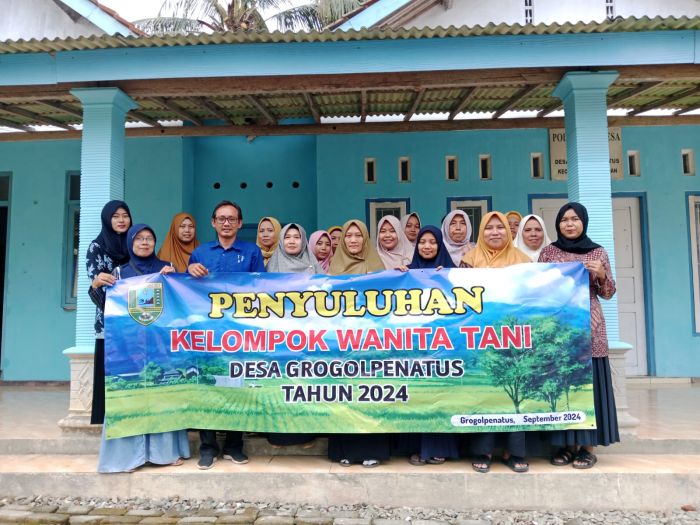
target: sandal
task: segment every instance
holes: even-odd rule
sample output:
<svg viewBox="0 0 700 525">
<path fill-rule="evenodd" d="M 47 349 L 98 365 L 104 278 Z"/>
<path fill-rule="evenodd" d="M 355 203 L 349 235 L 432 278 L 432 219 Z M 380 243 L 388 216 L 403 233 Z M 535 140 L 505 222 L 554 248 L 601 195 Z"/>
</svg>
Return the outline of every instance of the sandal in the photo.
<svg viewBox="0 0 700 525">
<path fill-rule="evenodd" d="M 569 464 L 574 460 L 574 456 L 572 452 L 565 448 L 560 448 L 550 459 L 550 464 L 557 466 L 565 466 Z"/>
<path fill-rule="evenodd" d="M 529 471 L 529 465 L 525 458 L 513 455 L 512 455 L 507 458 L 502 458 L 502 462 L 515 473 L 524 473 Z"/>
<path fill-rule="evenodd" d="M 445 458 L 439 457 L 430 457 L 425 461 L 427 464 L 436 465 L 444 464 L 446 460 Z"/>
<path fill-rule="evenodd" d="M 378 460 L 374 459 L 367 459 L 362 461 L 362 466 L 366 468 L 371 468 L 379 466 L 380 462 Z"/>
<path fill-rule="evenodd" d="M 413 454 L 408 458 L 408 462 L 413 465 L 418 466 L 424 466 L 426 463 L 426 461 L 422 460 L 418 454 Z"/>
<path fill-rule="evenodd" d="M 475 458 L 472 462 L 472 467 L 476 472 L 483 473 L 488 473 L 490 470 L 492 462 L 492 457 L 487 455 L 480 455 Z"/>
<path fill-rule="evenodd" d="M 597 456 L 588 451 L 581 447 L 573 461 L 573 468 L 578 469 L 589 469 L 593 467 L 597 462 Z"/>
<path fill-rule="evenodd" d="M 340 465 L 344 467 L 350 467 L 352 464 L 350 460 L 346 459 L 341 459 L 339 462 Z"/>
</svg>

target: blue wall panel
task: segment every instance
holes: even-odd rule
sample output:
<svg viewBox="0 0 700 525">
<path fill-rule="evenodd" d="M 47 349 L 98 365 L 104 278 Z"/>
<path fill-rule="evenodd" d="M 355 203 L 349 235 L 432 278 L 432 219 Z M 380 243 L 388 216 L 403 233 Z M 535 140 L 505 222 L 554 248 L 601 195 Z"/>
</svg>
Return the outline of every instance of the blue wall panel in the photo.
<svg viewBox="0 0 700 525">
<path fill-rule="evenodd" d="M 437 223 L 445 213 L 447 198 L 491 196 L 493 209 L 528 211 L 529 199 L 536 195 L 566 193 L 566 182 L 549 181 L 548 130 L 532 130 L 271 137 L 260 137 L 250 142 L 245 137 L 128 139 L 126 143 L 126 195 L 136 220 L 151 223 L 162 241 L 173 214 L 183 209 L 194 212 L 199 224 L 199 239 L 212 239 L 209 217 L 213 204 L 225 198 L 241 203 L 246 224 L 255 224 L 262 215 L 276 215 L 282 222 L 299 221 L 310 231 L 356 217 L 364 219 L 366 198 L 410 198 L 411 211 L 418 211 L 425 222 Z M 0 172 L 12 172 L 3 366 L 5 380 L 39 380 L 68 379 L 68 363 L 60 351 L 73 344 L 74 314 L 61 308 L 62 281 L 61 262 L 64 235 L 66 171 L 79 169 L 80 145 L 78 141 L 0 143 Z M 656 374 L 663 376 L 700 376 L 700 338 L 694 332 L 691 310 L 692 294 L 685 198 L 686 191 L 700 191 L 700 179 L 681 175 L 680 149 L 691 148 L 700 154 L 700 127 L 623 128 L 623 150 L 640 150 L 642 175 L 612 182 L 614 193 L 646 193 L 649 219 L 648 242 L 650 249 Z M 530 153 L 543 152 L 546 180 L 533 180 L 530 175 Z M 479 181 L 478 155 L 492 154 L 493 180 Z M 459 157 L 459 181 L 452 182 L 445 179 L 445 158 L 448 154 Z M 412 183 L 398 183 L 398 157 L 411 158 Z M 364 157 L 376 158 L 376 184 L 364 184 Z M 36 326 L 50 326 L 52 330 L 35 330 Z"/>
<path fill-rule="evenodd" d="M 255 225 L 263 215 L 271 215 L 283 222 L 299 221 L 309 233 L 316 227 L 316 183 L 315 160 L 316 136 L 295 136 L 291 137 L 258 137 L 251 141 L 244 137 L 191 138 L 194 143 L 194 200 L 198 224 L 202 225 L 199 240 L 209 241 L 214 239 L 214 232 L 210 224 L 211 211 L 218 201 L 227 200 L 235 201 L 242 207 L 244 224 Z M 298 188 L 291 187 L 294 182 L 300 183 Z M 221 186 L 217 189 L 213 186 L 217 183 Z M 273 183 L 269 189 L 266 183 Z M 245 184 L 246 188 L 242 189 L 240 184 Z"/>
</svg>

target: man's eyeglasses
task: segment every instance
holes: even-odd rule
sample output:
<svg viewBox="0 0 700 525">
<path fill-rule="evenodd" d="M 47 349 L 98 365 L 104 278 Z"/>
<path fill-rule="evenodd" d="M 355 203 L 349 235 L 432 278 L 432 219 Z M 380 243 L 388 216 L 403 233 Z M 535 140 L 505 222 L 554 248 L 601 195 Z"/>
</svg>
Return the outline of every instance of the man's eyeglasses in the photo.
<svg viewBox="0 0 700 525">
<path fill-rule="evenodd" d="M 229 217 L 217 216 L 216 218 L 216 222 L 221 225 L 228 223 L 233 225 L 234 224 L 239 220 L 237 217 Z"/>
</svg>

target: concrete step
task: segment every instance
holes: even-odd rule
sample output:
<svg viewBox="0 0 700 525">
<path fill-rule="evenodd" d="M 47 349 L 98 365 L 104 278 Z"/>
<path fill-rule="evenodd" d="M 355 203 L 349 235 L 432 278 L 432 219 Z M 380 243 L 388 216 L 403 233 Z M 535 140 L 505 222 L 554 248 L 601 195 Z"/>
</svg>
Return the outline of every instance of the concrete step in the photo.
<svg viewBox="0 0 700 525">
<path fill-rule="evenodd" d="M 68 433 L 62 436 L 43 439 L 35 438 L 0 438 L 0 454 L 98 454 L 100 441 L 99 432 L 82 434 L 78 433 Z M 696 439 L 640 438 L 634 435 L 623 435 L 621 442 L 608 447 L 599 447 L 598 454 L 700 454 L 700 433 Z M 327 451 L 327 438 L 317 438 L 309 449 L 298 446 L 274 448 L 261 435 L 247 434 L 244 439 L 246 453 L 251 456 L 282 456 L 286 455 L 303 456 L 325 456 Z M 528 441 L 528 449 L 533 457 L 546 457 L 550 451 L 542 442 L 537 432 Z M 190 432 L 190 441 L 192 450 L 197 450 L 199 446 L 198 432 Z"/>
<path fill-rule="evenodd" d="M 95 472 L 97 456 L 92 454 L 74 455 L 6 455 L 0 456 L 0 492 L 8 496 L 23 497 L 32 495 L 71 496 L 110 498 L 165 498 L 177 496 L 183 498 L 307 504 L 327 506 L 360 503 L 387 506 L 447 507 L 462 510 L 478 508 L 500 510 L 672 510 L 688 503 L 696 503 L 700 489 L 700 455 L 659 455 L 605 454 L 591 470 L 578 471 L 568 467 L 553 467 L 544 459 L 532 459 L 530 473 L 514 474 L 501 464 L 494 464 L 490 474 L 476 474 L 467 461 L 451 461 L 439 466 L 412 467 L 405 459 L 394 459 L 376 468 L 367 469 L 360 466 L 344 467 L 317 456 L 254 456 L 248 465 L 237 465 L 220 459 L 210 471 L 197 470 L 195 459 L 176 467 L 144 467 L 131 474 L 99 474 Z"/>
</svg>

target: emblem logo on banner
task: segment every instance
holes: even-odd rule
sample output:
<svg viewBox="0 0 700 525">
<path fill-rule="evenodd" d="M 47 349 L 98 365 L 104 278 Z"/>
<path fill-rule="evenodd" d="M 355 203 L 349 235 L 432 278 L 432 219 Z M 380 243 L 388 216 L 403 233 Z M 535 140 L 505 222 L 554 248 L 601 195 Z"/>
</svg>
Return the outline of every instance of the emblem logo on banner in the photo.
<svg viewBox="0 0 700 525">
<path fill-rule="evenodd" d="M 130 315 L 134 320 L 142 325 L 147 326 L 156 321 L 162 313 L 163 309 L 163 283 L 145 283 L 145 284 L 129 288 L 128 293 L 128 310 Z"/>
</svg>

